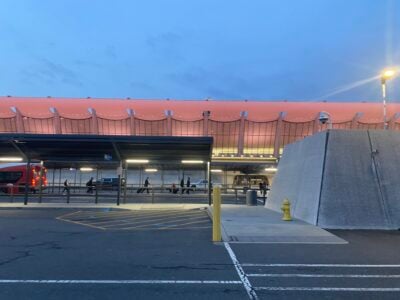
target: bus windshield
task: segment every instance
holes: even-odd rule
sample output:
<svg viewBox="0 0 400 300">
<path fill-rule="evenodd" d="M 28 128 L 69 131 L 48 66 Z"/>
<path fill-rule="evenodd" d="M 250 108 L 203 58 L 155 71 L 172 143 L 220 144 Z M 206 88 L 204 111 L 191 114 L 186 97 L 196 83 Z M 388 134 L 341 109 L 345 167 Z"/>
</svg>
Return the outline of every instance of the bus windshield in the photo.
<svg viewBox="0 0 400 300">
<path fill-rule="evenodd" d="M 16 183 L 22 176 L 22 172 L 20 171 L 1 171 L 0 174 L 0 183 Z"/>
</svg>

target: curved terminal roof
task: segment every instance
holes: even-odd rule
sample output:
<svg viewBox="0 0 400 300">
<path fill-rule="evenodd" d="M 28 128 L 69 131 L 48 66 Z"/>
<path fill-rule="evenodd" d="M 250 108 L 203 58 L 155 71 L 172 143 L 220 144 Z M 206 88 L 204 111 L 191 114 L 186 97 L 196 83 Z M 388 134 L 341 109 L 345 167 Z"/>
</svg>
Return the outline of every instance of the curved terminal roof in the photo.
<svg viewBox="0 0 400 300">
<path fill-rule="evenodd" d="M 357 113 L 362 113 L 358 121 L 365 123 L 377 123 L 382 122 L 382 103 L 352 102 L 343 103 L 339 102 L 298 102 L 276 101 L 272 102 L 266 101 L 226 101 L 204 100 L 199 101 L 165 100 L 125 99 L 102 99 L 80 98 L 55 98 L 45 97 L 41 98 L 25 97 L 0 97 L 0 118 L 15 116 L 10 107 L 17 107 L 24 116 L 39 118 L 48 118 L 53 115 L 49 108 L 56 108 L 60 116 L 76 119 L 90 118 L 89 108 L 94 109 L 99 117 L 110 119 L 123 119 L 127 117 L 127 110 L 130 109 L 134 111 L 136 117 L 149 120 L 165 119 L 165 111 L 170 110 L 173 114 L 173 118 L 181 120 L 200 120 L 204 111 L 211 111 L 210 119 L 221 121 L 238 120 L 242 111 L 247 111 L 247 119 L 254 121 L 267 121 L 277 119 L 280 112 L 286 112 L 284 120 L 298 122 L 314 120 L 319 112 L 326 111 L 331 114 L 333 122 L 343 122 L 352 120 Z M 388 119 L 392 118 L 396 113 L 400 112 L 400 104 L 388 104 Z"/>
</svg>

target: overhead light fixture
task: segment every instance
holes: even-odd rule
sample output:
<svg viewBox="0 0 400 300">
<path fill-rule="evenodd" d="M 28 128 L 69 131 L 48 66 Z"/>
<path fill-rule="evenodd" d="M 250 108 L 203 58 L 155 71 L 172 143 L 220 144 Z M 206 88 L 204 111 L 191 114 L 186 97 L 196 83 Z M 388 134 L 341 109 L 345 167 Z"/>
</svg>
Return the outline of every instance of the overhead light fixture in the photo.
<svg viewBox="0 0 400 300">
<path fill-rule="evenodd" d="M 146 171 L 144 172 L 156 172 L 159 170 L 155 168 L 148 168 L 144 170 Z"/>
<path fill-rule="evenodd" d="M 265 171 L 268 172 L 275 172 L 279 169 L 272 167 L 268 167 L 270 168 L 265 168 Z"/>
<path fill-rule="evenodd" d="M 18 162 L 23 161 L 23 158 L 19 157 L 0 157 L 0 162 Z"/>
<path fill-rule="evenodd" d="M 93 171 L 93 168 L 89 167 L 82 167 L 81 166 L 80 171 L 85 172 L 89 172 Z"/>
<path fill-rule="evenodd" d="M 220 169 L 211 169 L 211 172 L 214 173 L 220 173 L 223 171 Z"/>
<path fill-rule="evenodd" d="M 390 69 L 384 69 L 386 70 L 382 71 L 381 76 L 382 80 L 387 80 L 392 78 L 396 76 L 397 70 L 392 68 L 388 68 Z"/>
<path fill-rule="evenodd" d="M 149 160 L 145 159 L 126 159 L 126 162 L 129 163 L 142 164 L 140 163 L 146 164 L 144 163 L 149 163 Z"/>
<path fill-rule="evenodd" d="M 202 164 L 205 162 L 201 160 L 182 160 L 182 162 L 181 160 L 182 164 Z"/>
</svg>

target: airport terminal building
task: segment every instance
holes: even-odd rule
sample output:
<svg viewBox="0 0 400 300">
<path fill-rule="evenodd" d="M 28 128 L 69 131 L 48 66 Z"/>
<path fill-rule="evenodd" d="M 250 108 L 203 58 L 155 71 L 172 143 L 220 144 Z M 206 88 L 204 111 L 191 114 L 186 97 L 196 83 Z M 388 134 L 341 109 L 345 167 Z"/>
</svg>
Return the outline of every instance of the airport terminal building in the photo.
<svg viewBox="0 0 400 300">
<path fill-rule="evenodd" d="M 34 98 L 9 96 L 0 98 L 0 132 L 2 156 L 21 157 L 25 161 L 44 164 L 48 171 L 47 178 L 51 192 L 62 191 L 63 181 L 68 180 L 76 189 L 77 193 L 84 191 L 86 182 L 91 178 L 96 182 L 116 178 L 119 173 L 126 183 L 124 194 L 134 193 L 149 177 L 154 191 L 164 192 L 173 185 L 179 186 L 183 179 L 186 188 L 188 177 L 197 188 L 210 191 L 207 183 L 220 184 L 227 191 L 235 193 L 235 200 L 245 187 L 257 188 L 260 182 L 272 183 L 277 164 L 285 146 L 330 128 L 358 130 L 383 129 L 382 107 L 380 103 L 357 103 L 237 101 L 214 101 L 210 100 L 192 101 L 173 100 L 107 99 Z M 400 130 L 400 104 L 388 104 L 388 127 L 393 130 Z M 320 121 L 321 111 L 329 118 L 325 122 Z M 190 163 L 198 161 L 203 163 L 196 165 L 185 164 L 185 160 Z"/>
<path fill-rule="evenodd" d="M 381 103 L 352 103 L 298 102 L 216 101 L 209 100 L 195 101 L 124 99 L 90 99 L 9 97 L 0 97 L 0 133 L 57 134 L 77 134 L 139 136 L 188 136 L 197 137 L 206 136 L 213 137 L 213 148 L 212 157 L 213 161 L 265 161 L 279 158 L 285 145 L 328 128 L 329 122 L 322 124 L 318 121 L 318 114 L 323 111 L 330 113 L 332 129 L 383 129 L 382 108 Z M 400 104 L 388 104 L 389 129 L 400 130 Z"/>
</svg>

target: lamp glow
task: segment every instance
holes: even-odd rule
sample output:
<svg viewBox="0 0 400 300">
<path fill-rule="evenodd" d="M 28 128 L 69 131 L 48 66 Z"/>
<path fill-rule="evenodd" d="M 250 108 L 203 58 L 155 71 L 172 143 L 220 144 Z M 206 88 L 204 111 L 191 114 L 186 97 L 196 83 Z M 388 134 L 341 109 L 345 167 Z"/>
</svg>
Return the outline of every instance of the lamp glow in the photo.
<svg viewBox="0 0 400 300">
<path fill-rule="evenodd" d="M 275 172 L 279 169 L 272 167 L 268 167 L 270 168 L 265 168 L 265 171 L 268 172 Z"/>
<path fill-rule="evenodd" d="M 144 172 L 156 172 L 159 170 L 155 168 L 149 168 L 144 170 L 146 171 Z"/>
<path fill-rule="evenodd" d="M 127 159 L 126 162 L 129 163 L 139 164 L 143 163 L 144 164 L 149 163 L 149 160 L 145 159 Z"/>
<path fill-rule="evenodd" d="M 93 171 L 93 168 L 87 167 L 82 167 L 81 166 L 80 171 L 85 172 L 89 172 Z"/>
<path fill-rule="evenodd" d="M 220 173 L 223 171 L 220 169 L 211 169 L 211 172 L 214 173 Z"/>
<path fill-rule="evenodd" d="M 383 71 L 381 75 L 382 79 L 386 79 L 385 80 L 393 78 L 396 74 L 396 70 L 392 69 L 387 69 Z"/>
<path fill-rule="evenodd" d="M 182 160 L 181 162 L 184 164 L 203 164 L 204 162 L 205 161 L 197 160 Z"/>
<path fill-rule="evenodd" d="M 19 162 L 23 160 L 21 157 L 0 157 L 0 162 Z"/>
</svg>

